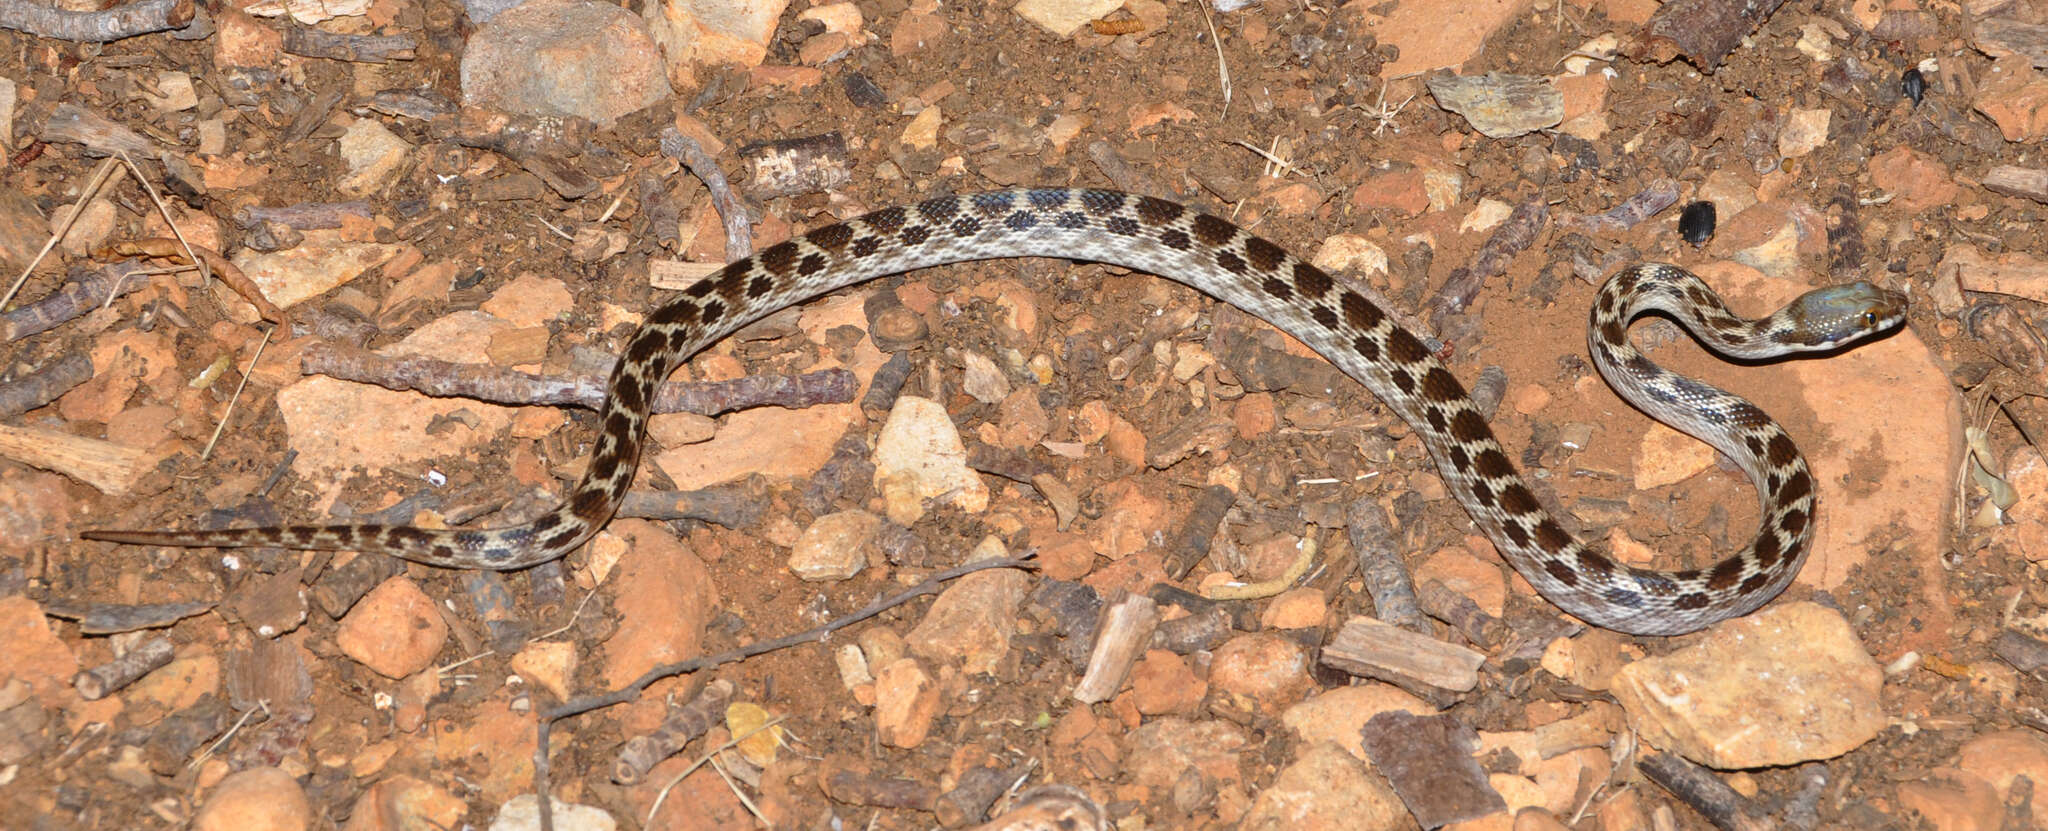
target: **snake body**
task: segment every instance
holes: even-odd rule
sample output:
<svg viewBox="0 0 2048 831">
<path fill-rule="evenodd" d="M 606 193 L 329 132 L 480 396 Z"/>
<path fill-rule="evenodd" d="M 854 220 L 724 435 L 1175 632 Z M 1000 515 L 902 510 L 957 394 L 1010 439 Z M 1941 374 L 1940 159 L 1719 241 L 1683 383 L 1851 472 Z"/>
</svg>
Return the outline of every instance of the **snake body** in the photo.
<svg viewBox="0 0 2048 831">
<path fill-rule="evenodd" d="M 1904 297 L 1864 283 L 1821 289 L 1758 322 L 1739 319 L 1695 276 L 1672 265 L 1637 265 L 1604 284 L 1591 311 L 1589 342 L 1595 365 L 1634 406 L 1708 442 L 1741 465 L 1759 491 L 1762 525 L 1746 549 L 1709 568 L 1667 573 L 1622 565 L 1578 541 L 1535 498 L 1462 385 L 1414 335 L 1394 323 L 1382 308 L 1320 269 L 1226 221 L 1165 200 L 1104 190 L 1041 188 L 933 198 L 825 226 L 726 266 L 654 311 L 631 337 L 613 374 L 588 470 L 557 508 L 523 525 L 484 530 L 438 530 L 386 525 L 298 526 L 192 531 L 90 531 L 87 538 L 137 544 L 228 547 L 253 546 L 381 552 L 436 566 L 506 570 L 556 559 L 575 549 L 612 518 L 638 468 L 654 388 L 681 361 L 757 318 L 827 292 L 885 275 L 951 262 L 1028 256 L 1104 262 L 1165 276 L 1235 305 L 1294 335 L 1368 388 L 1420 435 L 1450 491 L 1509 562 L 1548 600 L 1591 623 L 1628 633 L 1674 635 L 1753 610 L 1788 586 L 1808 554 L 1815 501 L 1813 476 L 1789 436 L 1762 411 L 1738 396 L 1659 368 L 1632 347 L 1626 329 L 1635 316 L 1654 310 L 1669 314 L 1712 348 L 1741 358 L 1830 349 L 1897 324 L 1904 317 Z"/>
</svg>

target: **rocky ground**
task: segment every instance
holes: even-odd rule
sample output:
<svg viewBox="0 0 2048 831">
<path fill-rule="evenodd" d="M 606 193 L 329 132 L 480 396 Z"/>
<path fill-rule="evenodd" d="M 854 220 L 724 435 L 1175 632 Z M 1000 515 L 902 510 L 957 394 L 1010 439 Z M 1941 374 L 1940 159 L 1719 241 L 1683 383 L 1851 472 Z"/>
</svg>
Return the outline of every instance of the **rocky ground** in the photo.
<svg viewBox="0 0 2048 831">
<path fill-rule="evenodd" d="M 260 0 L 218 8 L 166 0 L 63 16 L 14 0 L 0 7 L 0 261 L 23 286 L 1 303 L 0 433 L 0 824 L 21 828 L 532 828 L 540 720 L 556 828 L 1032 826 L 1063 810 L 1076 827 L 2025 829 L 2046 821 L 2048 463 L 2043 463 L 2048 173 L 2048 11 L 2002 0 L 1798 3 L 1753 20 L 1642 0 L 1222 5 L 1134 0 L 750 2 L 456 4 L 443 0 Z M 1740 469 L 1627 407 L 1589 367 L 1582 332 L 1598 282 L 1631 262 L 1672 261 L 1705 275 L 1742 313 L 1761 314 L 1818 285 L 1867 279 L 1911 298 L 1902 330 L 1828 358 L 1730 367 L 1663 321 L 1634 329 L 1656 362 L 1736 389 L 1781 421 L 1811 461 L 1821 504 L 1813 555 L 1790 591 L 1757 614 L 1679 638 L 1633 638 L 1583 626 L 1535 595 L 1448 495 L 1411 428 L 1300 343 L 1234 308 L 1152 275 L 1044 259 L 933 268 L 834 294 L 748 327 L 677 371 L 690 401 L 654 422 L 638 500 L 567 561 L 502 575 L 347 554 L 154 548 L 80 541 L 83 530 L 356 521 L 501 526 L 544 512 L 586 464 L 603 377 L 646 311 L 730 258 L 866 211 L 943 194 L 1036 184 L 1110 187 L 1170 198 L 1232 220 L 1387 298 L 1482 400 L 1509 451 L 1575 531 L 1632 566 L 1699 568 L 1747 543 L 1759 513 Z M 830 624 L 834 634 L 655 682 L 620 704 L 569 713 L 659 667 Z M 854 622 L 849 613 L 913 586 L 935 590 Z M 949 569 L 1029 553 L 1032 568 Z"/>
</svg>

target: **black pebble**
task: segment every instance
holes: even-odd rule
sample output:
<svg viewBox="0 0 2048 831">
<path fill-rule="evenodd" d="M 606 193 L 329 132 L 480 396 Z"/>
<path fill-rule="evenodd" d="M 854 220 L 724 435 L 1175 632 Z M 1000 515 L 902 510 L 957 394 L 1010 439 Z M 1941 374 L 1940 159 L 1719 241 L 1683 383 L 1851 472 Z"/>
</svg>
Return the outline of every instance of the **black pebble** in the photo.
<svg viewBox="0 0 2048 831">
<path fill-rule="evenodd" d="M 1906 70 L 1902 76 L 1901 87 L 1903 94 L 1907 97 L 1916 105 L 1922 101 L 1926 88 L 1926 79 L 1917 67 Z"/>
<path fill-rule="evenodd" d="M 1712 202 L 1702 200 L 1689 203 L 1682 210 L 1678 224 L 1679 232 L 1684 240 L 1696 246 L 1703 245 L 1713 237 L 1716 225 L 1716 210 Z"/>
</svg>

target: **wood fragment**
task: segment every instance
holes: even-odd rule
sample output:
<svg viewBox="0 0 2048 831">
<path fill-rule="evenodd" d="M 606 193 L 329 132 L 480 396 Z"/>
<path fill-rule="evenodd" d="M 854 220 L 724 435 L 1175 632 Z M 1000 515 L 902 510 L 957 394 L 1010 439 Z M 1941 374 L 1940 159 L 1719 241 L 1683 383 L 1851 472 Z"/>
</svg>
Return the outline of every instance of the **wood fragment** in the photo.
<svg viewBox="0 0 2048 831">
<path fill-rule="evenodd" d="M 51 362 L 0 387 L 0 418 L 10 418 L 51 403 L 66 392 L 90 379 L 92 375 L 91 361 L 84 353 L 68 352 Z"/>
<path fill-rule="evenodd" d="M 175 647 L 167 637 L 155 636 L 137 645 L 112 660 L 78 673 L 73 679 L 73 686 L 85 700 L 97 700 L 124 687 L 156 669 L 168 664 L 174 656 Z"/>
<path fill-rule="evenodd" d="M 1723 782 L 1710 771 L 1673 754 L 1651 753 L 1638 760 L 1638 769 L 1648 778 L 1697 811 L 1716 827 L 1728 831 L 1771 831 L 1778 826 L 1766 818 L 1761 806 Z"/>
<path fill-rule="evenodd" d="M 144 749 L 145 757 L 151 769 L 160 775 L 175 776 L 181 772 L 196 751 L 227 729 L 235 714 L 218 694 L 206 693 L 193 704 L 166 717 L 150 734 Z"/>
<path fill-rule="evenodd" d="M 822 778 L 821 784 L 827 797 L 839 803 L 897 810 L 931 811 L 940 791 L 926 780 L 880 775 L 862 771 L 841 769 L 832 771 Z"/>
<path fill-rule="evenodd" d="M 624 497 L 618 512 L 620 516 L 668 521 L 690 519 L 713 523 L 728 528 L 747 528 L 756 525 L 769 502 L 758 478 L 751 478 L 739 482 L 688 491 L 631 491 Z"/>
<path fill-rule="evenodd" d="M 1183 656 L 1215 648 L 1235 633 L 1229 609 L 1220 603 L 1204 611 L 1161 622 L 1155 630 L 1149 647 L 1167 650 Z"/>
<path fill-rule="evenodd" d="M 1429 616 L 1448 624 L 1473 644 L 1484 650 L 1490 650 L 1500 645 L 1505 637 L 1505 625 L 1503 621 L 1480 608 L 1470 597 L 1447 588 L 1440 582 L 1431 580 L 1418 590 L 1417 597 L 1421 607 Z"/>
<path fill-rule="evenodd" d="M 1976 21 L 1971 38 L 1971 44 L 1993 59 L 2016 55 L 2026 57 L 2034 69 L 2048 68 L 2048 25 L 2003 17 L 1986 17 Z"/>
<path fill-rule="evenodd" d="M 846 140 L 837 130 L 821 134 L 755 142 L 744 145 L 736 152 L 750 168 L 749 191 L 754 198 L 762 199 L 822 192 L 838 187 L 852 180 Z"/>
<path fill-rule="evenodd" d="M 939 795 L 932 807 L 932 812 L 942 827 L 955 828 L 986 819 L 988 810 L 1003 793 L 1024 774 L 991 767 L 975 767 L 961 773 L 954 788 Z"/>
<path fill-rule="evenodd" d="M 1991 647 L 1994 654 L 2020 672 L 2039 678 L 2048 678 L 2048 643 L 2011 628 L 2003 628 L 1992 642 Z"/>
<path fill-rule="evenodd" d="M 660 144 L 663 153 L 682 162 L 706 187 L 726 233 L 726 258 L 730 263 L 752 255 L 751 222 L 747 211 L 714 159 L 699 142 L 670 125 L 662 130 Z"/>
<path fill-rule="evenodd" d="M 520 115 L 473 105 L 463 107 L 453 115 L 437 117 L 429 123 L 429 133 L 464 146 L 496 152 L 509 158 L 540 179 L 565 199 L 578 199 L 597 191 L 601 182 L 579 168 L 570 160 L 582 154 L 595 130 L 594 126 L 582 118 Z"/>
<path fill-rule="evenodd" d="M 239 208 L 234 215 L 235 222 L 245 228 L 252 228 L 267 222 L 279 223 L 301 231 L 340 228 L 348 220 L 370 220 L 375 214 L 368 202 L 359 200 L 344 202 L 320 202 L 271 207 L 252 205 Z"/>
<path fill-rule="evenodd" d="M 1476 297 L 1480 287 L 1488 281 L 1505 273 L 1510 261 L 1533 244 L 1548 223 L 1549 211 L 1547 203 L 1537 198 L 1518 205 L 1481 246 L 1469 267 L 1461 267 L 1453 271 L 1430 304 L 1432 321 L 1438 329 L 1448 329 L 1442 319 L 1450 315 L 1463 314 Z"/>
<path fill-rule="evenodd" d="M 1420 608 L 1411 574 L 1396 553 L 1399 548 L 1389 514 L 1371 496 L 1356 499 L 1346 509 L 1346 531 L 1367 593 L 1372 597 L 1374 614 L 1381 620 L 1408 630 L 1426 635 L 1435 634 Z"/>
<path fill-rule="evenodd" d="M 17 30 L 38 37 L 76 42 L 105 43 L 140 35 L 183 28 L 195 18 L 195 6 L 192 0 L 145 0 L 96 12 L 72 12 L 25 0 L 0 0 L 0 28 Z"/>
<path fill-rule="evenodd" d="M 1677 203 L 1680 194 L 1678 184 L 1670 178 L 1661 178 L 1604 213 L 1588 215 L 1567 215 L 1559 218 L 1558 225 L 1563 228 L 1591 233 L 1621 233 L 1629 230 Z"/>
<path fill-rule="evenodd" d="M 730 680 L 718 679 L 707 684 L 688 703 L 671 708 L 661 724 L 649 734 L 629 739 L 621 748 L 614 762 L 612 776 L 614 783 L 629 785 L 638 783 L 652 767 L 683 749 L 687 744 L 723 720 L 726 708 L 736 692 L 736 686 Z"/>
<path fill-rule="evenodd" d="M 1999 165 L 1986 172 L 1981 183 L 1987 189 L 2000 194 L 2025 198 L 2038 202 L 2048 203 L 2048 170 L 2020 167 L 2012 165 Z"/>
<path fill-rule="evenodd" d="M 1406 630 L 1372 618 L 1357 616 L 1347 621 L 1322 651 L 1321 663 L 1350 674 L 1394 682 L 1419 682 L 1444 690 L 1465 693 L 1478 685 L 1477 669 L 1485 662 L 1485 654 Z"/>
<path fill-rule="evenodd" d="M 1089 704 L 1108 700 L 1121 688 L 1139 655 L 1150 643 L 1151 635 L 1159 622 L 1160 614 L 1156 602 L 1142 595 L 1128 595 L 1108 606 L 1097 628 L 1088 666 L 1072 694 L 1075 700 Z"/>
<path fill-rule="evenodd" d="M 140 289 L 148 282 L 133 275 L 145 269 L 141 263 L 123 262 L 93 271 L 74 271 L 69 282 L 41 299 L 0 315 L 0 342 L 13 341 L 46 331 L 90 312 L 115 297 Z"/>
<path fill-rule="evenodd" d="M 103 635 L 168 626 L 179 620 L 215 608 L 215 601 L 199 601 L 147 604 L 117 604 L 53 598 L 42 603 L 44 613 L 53 617 L 76 621 L 83 635 Z"/>
<path fill-rule="evenodd" d="M 1238 494 L 1230 488 L 1221 484 L 1209 486 L 1203 489 L 1166 548 L 1166 568 L 1168 576 L 1175 580 L 1183 579 L 1197 564 L 1207 557 L 1225 516 L 1235 502 Z"/>
<path fill-rule="evenodd" d="M 47 142 L 80 144 L 93 156 L 118 156 L 124 154 L 153 158 L 163 153 L 163 148 L 154 141 L 120 124 L 70 102 L 58 104 L 46 121 L 39 139 Z M 0 3 L 11 3 L 19 0 L 0 0 Z"/>
<path fill-rule="evenodd" d="M 1682 56 L 1703 72 L 1711 75 L 1720 66 L 1724 59 L 1783 4 L 1785 0 L 1673 0 L 1658 8 L 1632 43 L 1622 51 L 1631 58 L 1661 64 Z"/>
<path fill-rule="evenodd" d="M 565 376 L 541 376 L 485 365 L 457 363 L 415 356 L 389 357 L 370 351 L 334 343 L 311 344 L 301 355 L 301 372 L 378 385 L 393 390 L 413 390 L 439 397 L 463 397 L 511 405 L 564 405 L 599 410 L 608 392 L 608 376 L 585 374 Z M 662 383 L 651 404 L 654 413 L 691 412 L 708 415 L 759 406 L 796 408 L 852 401 L 858 382 L 846 369 L 830 369 L 793 376 L 753 376 L 721 382 Z"/>
<path fill-rule="evenodd" d="M 301 56 L 364 63 L 386 63 L 396 60 L 412 60 L 416 55 L 417 41 L 409 35 L 356 35 L 336 33 L 303 26 L 289 26 L 284 32 L 282 46 L 284 52 Z"/>
<path fill-rule="evenodd" d="M 340 619 L 362 597 L 385 580 L 404 570 L 404 562 L 395 557 L 371 555 L 360 555 L 339 566 L 326 570 L 314 583 L 311 589 L 312 597 L 331 618 Z"/>
<path fill-rule="evenodd" d="M 0 425 L 0 456 L 76 478 L 110 495 L 125 494 L 136 480 L 153 466 L 153 459 L 148 451 L 57 431 Z"/>
</svg>

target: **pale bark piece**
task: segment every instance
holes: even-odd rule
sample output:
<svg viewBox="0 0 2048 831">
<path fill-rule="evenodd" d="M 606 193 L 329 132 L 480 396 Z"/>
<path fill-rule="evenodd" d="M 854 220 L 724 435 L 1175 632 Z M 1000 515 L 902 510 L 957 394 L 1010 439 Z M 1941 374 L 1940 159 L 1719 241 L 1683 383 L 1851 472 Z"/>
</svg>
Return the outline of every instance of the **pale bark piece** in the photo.
<svg viewBox="0 0 2048 831">
<path fill-rule="evenodd" d="M 1478 683 L 1477 669 L 1485 662 L 1485 656 L 1475 651 L 1403 629 L 1381 621 L 1361 616 L 1347 621 L 1323 650 L 1321 660 L 1323 664 L 1351 674 L 1391 680 L 1419 681 L 1434 687 L 1461 692 L 1473 689 Z"/>
<path fill-rule="evenodd" d="M 1515 137 L 1560 124 L 1564 113 L 1563 95 L 1546 78 L 1498 73 L 1469 77 L 1440 72 L 1429 77 L 1425 82 L 1440 106 L 1462 116 L 1478 131 L 1491 138 L 1502 139 Z"/>
<path fill-rule="evenodd" d="M 146 450 L 126 447 L 110 442 L 76 436 L 56 431 L 0 425 L 0 456 L 73 477 L 111 495 L 122 495 L 152 466 L 152 455 Z"/>
<path fill-rule="evenodd" d="M 1681 55 L 1709 75 L 1718 68 L 1724 59 L 1783 4 L 1785 0 L 1675 0 L 1661 6 L 1645 26 L 1636 44 L 1626 51 L 1631 57 L 1644 58 L 1661 64 Z"/>
<path fill-rule="evenodd" d="M 1153 631 L 1159 623 L 1160 612 L 1155 602 L 1143 595 L 1131 595 L 1109 606 L 1103 616 L 1087 668 L 1072 694 L 1075 700 L 1090 704 L 1108 700 L 1120 689 L 1139 655 L 1148 646 Z"/>
<path fill-rule="evenodd" d="M 2021 167 L 2010 165 L 2000 165 L 1987 171 L 1980 182 L 1987 189 L 2000 194 L 2025 198 L 2040 202 L 2048 203 L 2048 170 Z"/>
</svg>

